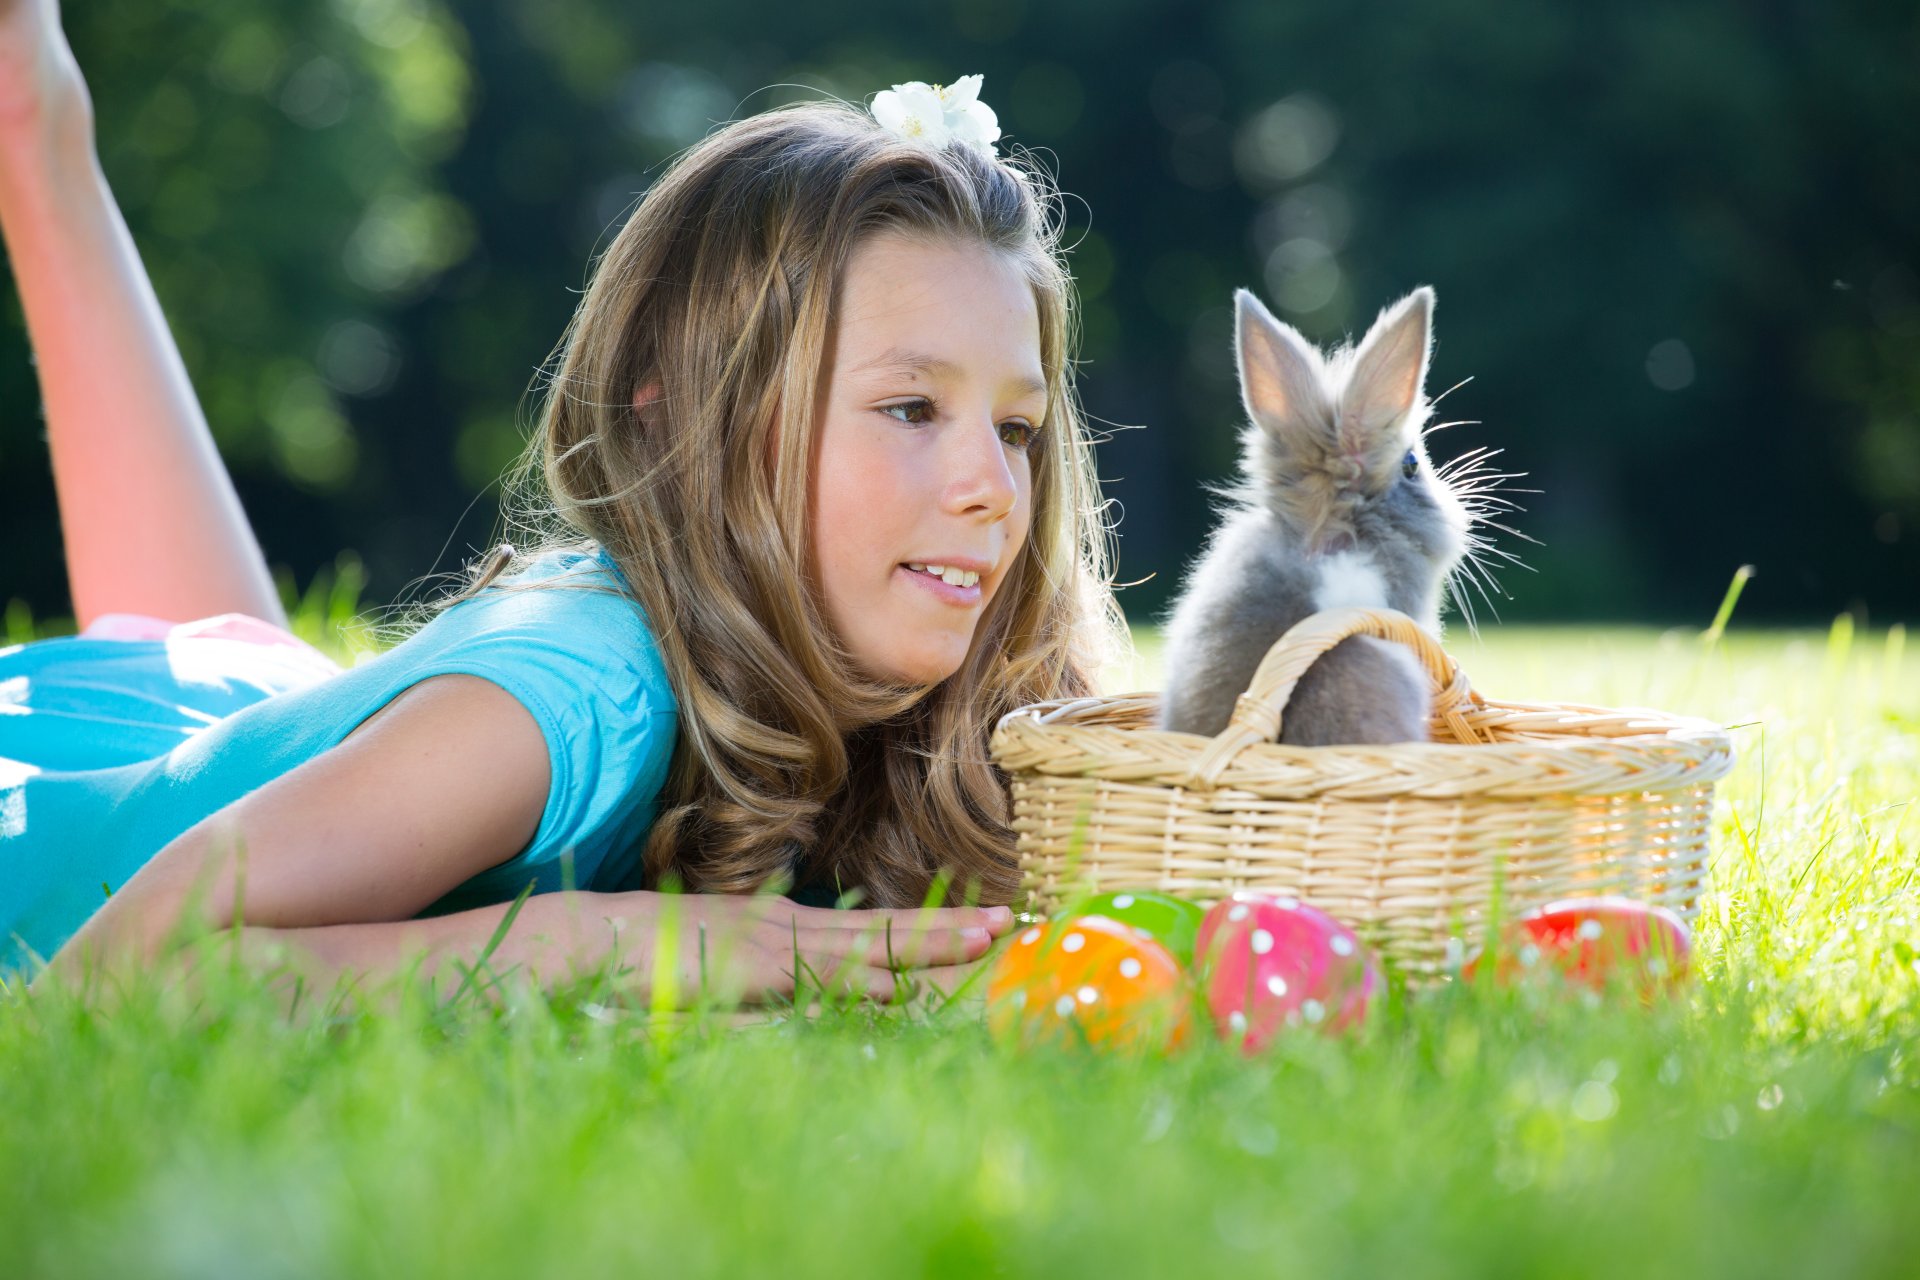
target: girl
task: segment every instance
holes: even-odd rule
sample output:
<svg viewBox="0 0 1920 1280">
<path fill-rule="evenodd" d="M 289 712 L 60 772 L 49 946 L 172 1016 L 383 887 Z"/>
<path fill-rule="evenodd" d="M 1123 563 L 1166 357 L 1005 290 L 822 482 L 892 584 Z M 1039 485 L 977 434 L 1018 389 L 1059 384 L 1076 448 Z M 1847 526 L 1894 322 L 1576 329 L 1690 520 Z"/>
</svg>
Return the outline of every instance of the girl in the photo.
<svg viewBox="0 0 1920 1280">
<path fill-rule="evenodd" d="M 1090 692 L 1089 672 L 1119 638 L 1088 447 L 1068 376 L 1070 296 L 1040 178 L 977 143 L 813 103 L 728 124 L 681 157 L 652 188 L 602 258 L 566 334 L 539 426 L 517 472 L 535 491 L 519 519 L 538 536 L 524 558 L 506 547 L 414 634 L 378 658 L 342 672 L 294 640 L 93 152 L 90 102 L 49 0 L 0 0 L 0 215 L 38 360 L 79 634 L 0 652 L 0 914 L 0 970 L 143 963 L 181 923 L 233 929 L 317 978 L 474 962 L 523 888 L 534 888 L 490 961 L 553 984 L 638 956 L 625 982 L 644 993 L 656 930 L 675 918 L 716 938 L 722 981 L 749 995 L 791 994 L 795 958 L 876 999 L 891 996 L 897 964 L 939 974 L 976 960 L 1009 925 L 1016 882 L 1006 792 L 985 751 L 994 720 L 1024 702 Z M 872 907 L 838 911 L 754 891 L 784 886 L 814 905 L 856 889 Z M 686 991 L 701 971 L 690 945 L 675 949 Z"/>
</svg>

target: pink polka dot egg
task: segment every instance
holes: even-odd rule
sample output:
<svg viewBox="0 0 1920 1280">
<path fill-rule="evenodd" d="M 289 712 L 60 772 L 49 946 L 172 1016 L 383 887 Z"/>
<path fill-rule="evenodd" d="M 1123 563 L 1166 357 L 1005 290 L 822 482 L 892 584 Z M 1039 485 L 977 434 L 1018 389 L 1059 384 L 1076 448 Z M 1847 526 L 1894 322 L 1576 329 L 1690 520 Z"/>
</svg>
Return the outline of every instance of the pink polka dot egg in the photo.
<svg viewBox="0 0 1920 1280">
<path fill-rule="evenodd" d="M 1385 985 L 1378 963 L 1350 928 L 1316 907 L 1286 895 L 1244 891 L 1213 905 L 1203 920 L 1197 943 L 1208 1010 L 1220 1035 L 1249 1053 L 1258 1052 L 1286 1028 L 1302 1027 L 1332 1034 L 1359 1027 L 1382 995 Z"/>
</svg>

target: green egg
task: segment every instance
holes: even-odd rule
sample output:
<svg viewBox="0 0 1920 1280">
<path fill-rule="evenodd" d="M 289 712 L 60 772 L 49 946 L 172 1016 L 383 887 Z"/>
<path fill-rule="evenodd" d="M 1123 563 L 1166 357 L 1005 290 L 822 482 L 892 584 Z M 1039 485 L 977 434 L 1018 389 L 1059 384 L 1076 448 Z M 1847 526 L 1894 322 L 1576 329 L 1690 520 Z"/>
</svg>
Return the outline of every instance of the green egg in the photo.
<svg viewBox="0 0 1920 1280">
<path fill-rule="evenodd" d="M 1205 912 L 1198 904 L 1158 892 L 1122 891 L 1092 895 L 1069 902 L 1056 918 L 1090 914 L 1105 916 L 1137 931 L 1143 932 L 1165 947 L 1184 968 L 1192 968 L 1197 935 Z"/>
</svg>

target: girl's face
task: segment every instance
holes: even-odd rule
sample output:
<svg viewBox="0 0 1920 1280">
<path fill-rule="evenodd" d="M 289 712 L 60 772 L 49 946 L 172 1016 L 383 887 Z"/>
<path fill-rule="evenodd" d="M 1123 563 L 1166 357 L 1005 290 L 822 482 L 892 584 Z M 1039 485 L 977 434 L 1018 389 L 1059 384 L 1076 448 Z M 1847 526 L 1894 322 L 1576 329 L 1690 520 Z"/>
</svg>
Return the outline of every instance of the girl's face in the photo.
<svg viewBox="0 0 1920 1280">
<path fill-rule="evenodd" d="M 958 671 L 981 619 L 1023 545 L 1031 516 L 1031 464 L 1047 406 L 1034 293 L 1012 260 L 982 245 L 956 241 L 925 241 L 883 231 L 858 244 L 847 267 L 817 410 L 810 496 L 815 580 L 835 632 L 868 675 L 915 685 L 935 684 Z"/>
</svg>

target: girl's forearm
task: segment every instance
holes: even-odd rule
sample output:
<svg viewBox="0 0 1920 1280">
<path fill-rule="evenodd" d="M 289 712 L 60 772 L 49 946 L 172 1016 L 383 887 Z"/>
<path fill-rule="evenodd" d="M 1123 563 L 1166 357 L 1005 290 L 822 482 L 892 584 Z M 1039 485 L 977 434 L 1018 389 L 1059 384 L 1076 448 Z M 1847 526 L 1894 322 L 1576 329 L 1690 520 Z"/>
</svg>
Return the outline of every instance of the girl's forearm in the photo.
<svg viewBox="0 0 1920 1280">
<path fill-rule="evenodd" d="M 178 620 L 237 610 L 283 625 L 286 617 L 202 413 L 162 312 L 96 156 L 89 111 L 72 108 L 32 127 L 10 128 L 0 139 L 0 223 L 35 353 L 78 622 L 82 626 L 104 611 L 142 612 Z"/>
<path fill-rule="evenodd" d="M 528 897 L 498 944 L 488 949 L 513 904 L 503 903 L 437 917 L 398 921 L 285 928 L 243 925 L 237 929 L 217 929 L 205 939 L 213 945 L 171 947 L 153 921 L 115 931 L 88 927 L 62 948 L 36 982 L 86 990 L 131 971 L 160 971 L 163 982 L 196 982 L 201 964 L 236 956 L 249 969 L 274 976 L 279 993 L 302 1002 L 326 1001 L 337 993 L 383 1006 L 399 997 L 406 979 L 426 981 L 442 1000 L 452 996 L 472 970 L 471 988 L 484 999 L 497 999 L 503 987 L 527 983 L 549 990 L 575 978 L 598 973 L 613 959 L 629 968 L 617 980 L 625 993 L 644 996 L 646 969 L 630 959 L 634 939 L 648 935 L 641 922 L 622 919 L 610 906 L 635 895 L 553 893 Z"/>
<path fill-rule="evenodd" d="M 529 897 L 522 903 L 505 935 L 491 951 L 487 950 L 512 904 L 497 904 L 438 917 L 391 922 L 293 928 L 243 927 L 239 932 L 243 955 L 297 977 L 311 998 L 353 986 L 366 998 L 395 988 L 391 979 L 413 977 L 427 981 L 442 1000 L 452 995 L 472 970 L 471 988 L 489 1000 L 497 995 L 497 984 L 529 983 L 545 990 L 600 971 L 612 957 L 633 968 L 620 980 L 623 990 L 643 995 L 645 966 L 621 951 L 640 932 L 602 908 L 609 895 L 586 893 L 552 893 Z"/>
</svg>

